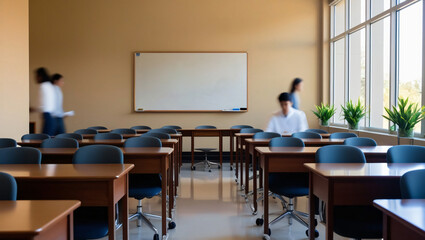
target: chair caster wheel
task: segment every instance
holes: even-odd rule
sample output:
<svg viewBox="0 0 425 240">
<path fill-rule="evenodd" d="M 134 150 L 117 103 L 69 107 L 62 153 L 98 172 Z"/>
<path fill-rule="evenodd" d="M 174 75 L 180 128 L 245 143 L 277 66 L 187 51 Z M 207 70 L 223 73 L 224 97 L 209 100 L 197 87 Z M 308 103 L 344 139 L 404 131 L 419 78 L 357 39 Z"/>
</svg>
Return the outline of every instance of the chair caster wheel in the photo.
<svg viewBox="0 0 425 240">
<path fill-rule="evenodd" d="M 154 240 L 159 240 L 159 234 L 154 234 L 153 239 Z"/>
<path fill-rule="evenodd" d="M 193 165 L 191 168 L 192 171 L 196 169 L 195 165 L 194 167 Z"/>
<path fill-rule="evenodd" d="M 233 171 L 233 167 L 231 165 L 230 170 Z"/>
<path fill-rule="evenodd" d="M 318 230 L 315 230 L 314 235 L 315 238 L 318 238 L 319 237 L 319 233 Z M 305 232 L 307 237 L 309 237 L 309 231 L 307 228 L 306 232 Z"/>
<path fill-rule="evenodd" d="M 268 234 L 263 234 L 263 239 L 266 240 L 270 240 L 271 231 L 269 227 L 268 232 Z"/>
<path fill-rule="evenodd" d="M 211 168 L 209 171 L 210 172 L 212 172 Z"/>
<path fill-rule="evenodd" d="M 256 221 L 256 225 L 258 226 L 262 226 L 264 222 L 265 221 L 261 218 L 257 218 Z"/>
<path fill-rule="evenodd" d="M 218 165 L 218 169 L 221 169 L 221 167 L 222 166 Z"/>
<path fill-rule="evenodd" d="M 174 222 L 169 222 L 168 225 L 168 229 L 172 229 L 176 228 L 176 223 Z"/>
</svg>

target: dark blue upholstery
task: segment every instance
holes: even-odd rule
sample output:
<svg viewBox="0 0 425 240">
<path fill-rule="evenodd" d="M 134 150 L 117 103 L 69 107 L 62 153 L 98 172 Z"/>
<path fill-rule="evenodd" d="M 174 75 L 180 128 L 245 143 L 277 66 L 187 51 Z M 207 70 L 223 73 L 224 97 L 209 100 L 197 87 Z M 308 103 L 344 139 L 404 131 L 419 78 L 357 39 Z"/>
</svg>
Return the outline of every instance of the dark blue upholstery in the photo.
<svg viewBox="0 0 425 240">
<path fill-rule="evenodd" d="M 80 129 L 75 131 L 74 132 L 74 133 L 81 134 L 96 134 L 99 132 L 95 129 Z"/>
<path fill-rule="evenodd" d="M 199 126 L 198 126 L 194 129 L 218 129 L 214 126 L 210 125 L 201 125 Z"/>
<path fill-rule="evenodd" d="M 248 125 L 235 125 L 230 128 L 232 129 L 239 129 L 250 128 L 254 128 L 252 126 Z"/>
<path fill-rule="evenodd" d="M 397 145 L 399 146 L 394 146 L 389 149 L 387 153 L 387 162 L 390 163 L 425 163 L 425 147 L 421 146 L 409 145 Z"/>
<path fill-rule="evenodd" d="M 53 139 L 48 139 L 44 140 L 41 144 L 41 148 L 78 148 L 79 146 L 79 144 L 77 140 L 70 138 L 51 138 Z"/>
<path fill-rule="evenodd" d="M 263 132 L 263 131 L 262 129 L 250 128 L 242 128 L 240 131 L 240 133 L 254 133 Z"/>
<path fill-rule="evenodd" d="M 142 125 L 137 125 L 139 126 L 135 126 L 131 127 L 131 129 L 138 130 L 144 129 L 151 130 L 151 127 Z"/>
<path fill-rule="evenodd" d="M 148 147 L 146 146 L 153 147 L 162 147 L 162 144 L 159 138 L 154 137 L 150 136 L 145 136 L 143 137 L 134 137 L 130 138 L 125 141 L 124 146 L 125 148 L 130 147 Z"/>
<path fill-rule="evenodd" d="M 177 130 L 182 129 L 182 127 L 175 125 L 168 125 L 161 127 L 164 128 Z"/>
<path fill-rule="evenodd" d="M 161 139 L 171 139 L 171 136 L 170 135 L 166 133 L 161 133 L 149 132 L 147 133 L 146 133 L 140 136 L 141 137 L 147 137 L 145 136 L 155 137 Z"/>
<path fill-rule="evenodd" d="M 176 134 L 178 133 L 177 130 L 169 128 L 163 128 L 159 129 L 153 129 L 148 132 L 151 133 L 163 133 L 172 134 Z"/>
<path fill-rule="evenodd" d="M 99 133 L 94 136 L 94 140 L 114 140 L 114 139 L 118 140 L 123 139 L 122 135 L 117 133 Z"/>
<path fill-rule="evenodd" d="M 422 170 L 416 170 L 405 173 L 401 178 L 400 184 L 401 186 L 401 190 L 402 198 L 405 199 L 425 199 L 425 189 L 423 184 L 425 183 L 425 169 L 420 169 Z"/>
<path fill-rule="evenodd" d="M 333 133 L 330 135 L 330 139 L 344 139 L 354 137 L 358 137 L 355 133 L 345 132 L 335 132 L 337 133 Z"/>
<path fill-rule="evenodd" d="M 21 140 L 42 140 L 50 138 L 50 136 L 46 134 L 26 134 L 21 137 Z"/>
<path fill-rule="evenodd" d="M 344 144 L 344 145 L 355 146 L 377 146 L 377 144 L 375 140 L 371 138 L 359 137 L 355 137 L 353 138 L 349 138 L 345 139 Z"/>
<path fill-rule="evenodd" d="M 274 137 L 276 138 L 272 138 L 269 143 L 269 147 L 305 147 L 305 145 L 302 139 L 294 137 Z"/>
<path fill-rule="evenodd" d="M 100 126 L 93 126 L 86 129 L 102 130 L 106 130 L 107 128 L 108 127 Z"/>
<path fill-rule="evenodd" d="M 17 146 L 17 142 L 13 139 L 9 138 L 0 138 L 0 148 L 15 147 Z"/>
<path fill-rule="evenodd" d="M 309 132 L 296 132 L 298 133 L 293 133 L 292 136 L 293 137 L 305 139 L 322 139 L 322 137 L 319 133 Z"/>
<path fill-rule="evenodd" d="M 57 138 L 71 138 L 77 140 L 82 140 L 83 138 L 84 137 L 80 134 L 76 133 L 62 133 L 64 134 L 59 134 L 54 137 Z"/>
<path fill-rule="evenodd" d="M 334 206 L 334 231 L 338 234 L 345 237 L 358 239 L 361 238 L 382 238 L 382 213 L 377 209 L 372 206 Z M 365 157 L 362 151 L 356 147 L 344 145 L 336 145 L 332 146 L 331 145 L 320 148 L 316 153 L 316 163 L 366 163 Z"/>
<path fill-rule="evenodd" d="M 3 201 L 3 200 L 16 201 L 17 195 L 17 185 L 16 181 L 13 176 L 10 175 L 6 173 L 0 172 L 0 200 Z"/>
<path fill-rule="evenodd" d="M 38 149 L 30 147 L 11 147 L 9 148 L 4 148 L 0 149 L 0 164 L 40 164 L 41 162 L 41 157 L 42 157 L 41 153 Z"/>
<path fill-rule="evenodd" d="M 253 139 L 269 139 L 277 137 L 281 137 L 281 134 L 280 134 L 273 132 L 258 132 L 253 135 Z"/>
<path fill-rule="evenodd" d="M 118 128 L 120 129 L 115 129 L 110 132 L 110 133 L 125 134 L 136 134 L 136 130 L 132 129 L 124 128 Z"/>
<path fill-rule="evenodd" d="M 320 129 L 307 129 L 306 132 L 312 132 L 322 134 L 327 134 L 328 132 L 324 130 Z"/>
<path fill-rule="evenodd" d="M 74 235 L 75 239 L 91 239 L 102 238 L 108 234 L 108 222 L 107 207 L 79 207 L 74 213 Z M 123 164 L 123 153 L 118 147 L 107 145 L 91 145 L 80 148 L 74 155 L 73 160 L 73 164 Z"/>
</svg>

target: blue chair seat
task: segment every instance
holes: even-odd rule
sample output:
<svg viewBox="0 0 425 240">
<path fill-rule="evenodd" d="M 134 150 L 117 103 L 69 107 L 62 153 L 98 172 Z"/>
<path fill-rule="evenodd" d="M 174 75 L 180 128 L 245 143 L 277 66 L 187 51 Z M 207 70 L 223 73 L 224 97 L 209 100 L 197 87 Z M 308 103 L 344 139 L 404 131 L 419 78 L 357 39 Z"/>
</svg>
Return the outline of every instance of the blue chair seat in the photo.
<svg viewBox="0 0 425 240">
<path fill-rule="evenodd" d="M 108 235 L 108 222 L 107 207 L 81 207 L 76 209 L 74 213 L 74 236 L 75 240 L 95 239 L 104 237 Z"/>
<path fill-rule="evenodd" d="M 159 174 L 130 174 L 129 179 L 129 197 L 134 198 L 139 200 L 145 198 L 151 198 L 157 195 L 161 192 L 162 188 L 161 178 Z"/>
<path fill-rule="evenodd" d="M 382 222 L 383 217 L 381 212 L 377 209 L 372 206 L 334 206 L 334 219 L 338 219 L 334 223 L 334 229 L 335 233 L 345 237 L 352 238 L 382 238 L 383 234 L 382 231 L 383 227 Z"/>
<path fill-rule="evenodd" d="M 292 198 L 309 195 L 309 177 L 308 173 L 269 173 L 269 189 L 270 191 L 279 195 L 289 197 L 287 198 Z"/>
</svg>

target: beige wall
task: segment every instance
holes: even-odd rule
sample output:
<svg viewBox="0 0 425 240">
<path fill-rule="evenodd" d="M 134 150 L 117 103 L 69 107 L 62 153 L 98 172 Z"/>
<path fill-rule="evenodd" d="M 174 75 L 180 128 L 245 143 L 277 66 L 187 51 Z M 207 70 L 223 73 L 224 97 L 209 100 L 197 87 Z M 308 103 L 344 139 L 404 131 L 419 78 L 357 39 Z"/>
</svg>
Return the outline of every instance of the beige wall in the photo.
<svg viewBox="0 0 425 240">
<path fill-rule="evenodd" d="M 44 65 L 52 72 L 59 72 L 65 76 L 65 110 L 75 110 L 77 115 L 66 120 L 68 131 L 72 131 L 92 125 L 104 125 L 110 128 L 127 127 L 138 124 L 159 127 L 166 124 L 176 124 L 188 128 L 203 124 L 211 124 L 221 127 L 229 127 L 235 124 L 250 124 L 263 129 L 270 114 L 278 108 L 276 97 L 280 92 L 288 90 L 290 82 L 295 76 L 305 79 L 305 88 L 301 95 L 302 109 L 306 112 L 312 127 L 317 127 L 317 121 L 311 113 L 312 107 L 320 101 L 322 72 L 320 50 L 322 46 L 321 23 L 319 22 L 323 5 L 318 0 L 269 0 L 265 1 L 251 0 L 120 0 L 39 0 L 30 2 L 30 70 Z M 132 113 L 133 51 L 247 51 L 249 55 L 249 113 L 183 113 L 164 114 Z M 35 104 L 37 97 L 37 90 L 32 78 L 31 83 L 31 103 Z"/>
<path fill-rule="evenodd" d="M 0 0 L 0 137 L 8 137 L 18 139 L 24 134 L 28 133 L 29 109 L 29 78 L 28 74 L 29 60 L 29 40 L 28 17 L 28 0 Z"/>
</svg>

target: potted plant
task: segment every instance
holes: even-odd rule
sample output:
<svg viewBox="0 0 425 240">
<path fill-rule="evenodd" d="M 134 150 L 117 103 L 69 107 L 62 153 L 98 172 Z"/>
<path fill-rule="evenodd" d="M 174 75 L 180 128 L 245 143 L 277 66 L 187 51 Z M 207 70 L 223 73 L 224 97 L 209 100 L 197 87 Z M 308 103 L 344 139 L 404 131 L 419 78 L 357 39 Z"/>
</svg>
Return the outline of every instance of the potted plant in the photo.
<svg viewBox="0 0 425 240">
<path fill-rule="evenodd" d="M 366 115 L 365 107 L 361 104 L 360 99 L 359 99 L 356 105 L 351 100 L 347 103 L 345 107 L 341 105 L 342 110 L 342 114 L 344 118 L 347 122 L 350 129 L 354 130 L 358 130 L 359 128 L 359 123 L 362 118 Z"/>
<path fill-rule="evenodd" d="M 388 108 L 385 108 L 386 113 L 387 111 L 388 116 L 382 116 L 393 123 L 398 126 L 398 137 L 414 137 L 414 129 L 415 125 L 425 118 L 425 107 L 418 107 L 418 104 L 410 103 L 409 102 L 408 98 L 404 99 L 399 97 L 398 102 L 398 106 L 392 106 L 392 110 Z"/>
<path fill-rule="evenodd" d="M 335 110 L 334 105 L 326 105 L 323 103 L 322 102 L 320 106 L 316 105 L 315 106 L 315 107 L 317 111 L 313 111 L 313 112 L 317 117 L 319 120 L 321 125 L 324 126 L 329 126 L 329 119 L 331 119 L 335 113 Z"/>
</svg>

